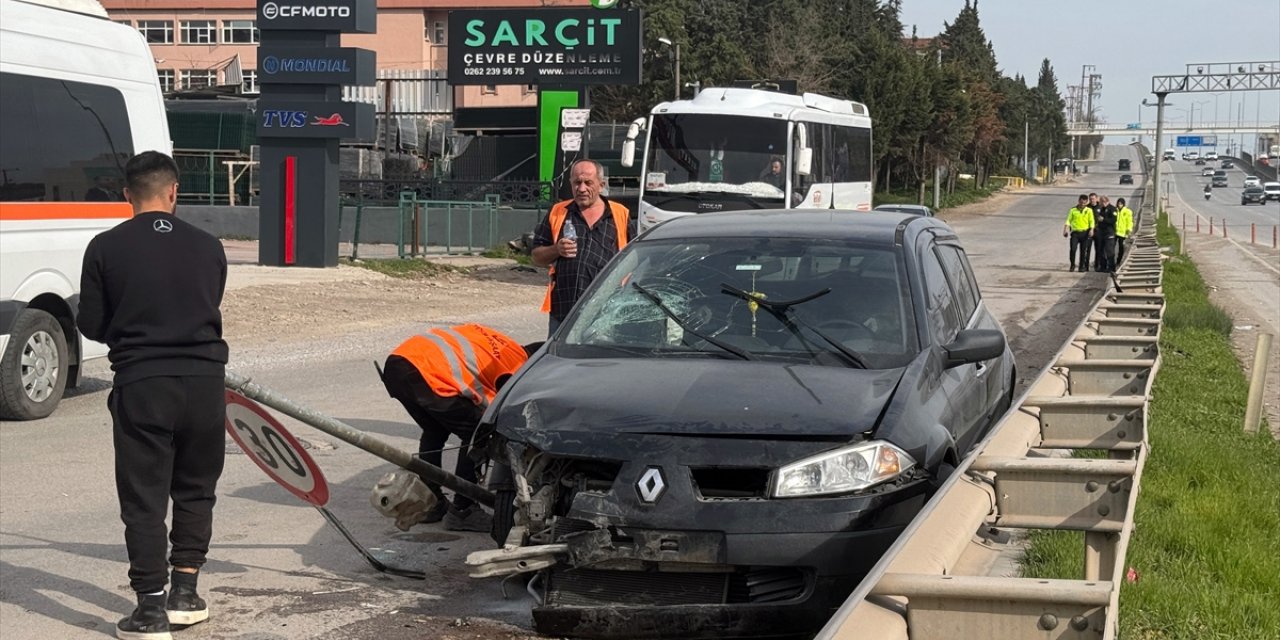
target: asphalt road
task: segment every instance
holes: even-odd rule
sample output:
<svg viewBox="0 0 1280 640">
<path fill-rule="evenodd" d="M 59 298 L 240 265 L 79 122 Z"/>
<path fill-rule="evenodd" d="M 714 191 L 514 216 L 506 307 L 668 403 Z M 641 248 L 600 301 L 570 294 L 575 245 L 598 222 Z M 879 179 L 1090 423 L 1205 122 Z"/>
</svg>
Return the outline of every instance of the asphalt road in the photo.
<svg viewBox="0 0 1280 640">
<path fill-rule="evenodd" d="M 368 490 L 391 465 L 307 427 L 285 419 L 285 426 L 302 439 L 331 484 L 330 508 L 362 543 L 386 563 L 427 572 L 426 582 L 392 577 L 374 571 L 320 515 L 274 484 L 228 440 L 227 467 L 220 485 L 211 558 L 201 580 L 214 617 L 178 636 L 194 639 L 352 638 L 361 639 L 510 637 L 504 631 L 461 620 L 470 617 L 504 621 L 528 628 L 531 599 L 516 587 L 505 600 L 497 580 L 472 581 L 461 563 L 467 552 L 490 546 L 486 535 L 448 533 L 434 525 L 401 533 L 369 506 Z M 55 416 L 40 422 L 0 424 L 0 635 L 7 639 L 111 637 L 115 620 L 133 607 L 113 481 L 110 418 L 104 406 L 111 376 L 101 360 L 88 368 L 89 381 L 64 401 Z M 1067 272 L 1067 244 L 1060 227 L 1078 192 L 1092 190 L 1131 197 L 1133 188 L 1118 189 L 1117 174 L 1104 169 L 1123 155 L 1138 158 L 1129 147 L 1107 147 L 1102 160 L 1077 181 L 1006 196 L 979 213 L 944 215 L 959 233 L 975 267 L 987 303 L 1005 327 L 1017 355 L 1023 384 L 1043 369 L 1103 289 L 1104 275 Z M 259 348 L 233 350 L 231 368 L 299 402 L 342 419 L 408 451 L 416 447 L 417 430 L 378 384 L 371 363 L 384 357 L 387 349 L 423 326 L 404 323 L 353 332 L 338 340 L 299 342 L 283 335 Z M 542 337 L 546 319 L 531 308 L 496 308 L 469 318 L 431 318 L 432 322 L 482 321 L 529 342 Z"/>
</svg>

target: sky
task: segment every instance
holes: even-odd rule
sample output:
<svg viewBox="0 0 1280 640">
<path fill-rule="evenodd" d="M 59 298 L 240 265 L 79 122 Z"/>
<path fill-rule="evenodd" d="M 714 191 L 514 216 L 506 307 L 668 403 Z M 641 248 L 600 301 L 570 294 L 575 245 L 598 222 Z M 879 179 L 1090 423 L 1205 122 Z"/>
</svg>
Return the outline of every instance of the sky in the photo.
<svg viewBox="0 0 1280 640">
<path fill-rule="evenodd" d="M 1102 78 L 1099 116 L 1109 123 L 1135 123 L 1143 99 L 1156 100 L 1151 92 L 1152 76 L 1185 74 L 1187 64 L 1280 61 L 1280 0 L 1079 0 L 1052 2 L 1041 0 L 977 0 L 981 26 L 994 49 L 1000 70 L 1010 77 L 1019 72 L 1034 86 L 1042 60 L 1049 57 L 1063 94 L 1069 85 L 1081 83 L 1082 65 L 1093 65 Z M 1242 114 L 1244 122 L 1280 122 L 1280 90 L 1247 92 L 1172 94 L 1166 99 L 1165 125 L 1184 126 L 1194 107 L 1196 123 L 1218 119 L 1224 124 Z M 902 20 L 909 36 L 914 24 L 920 37 L 936 36 L 962 9 L 966 0 L 903 0 Z M 1155 108 L 1141 108 L 1143 123 L 1155 122 Z"/>
</svg>

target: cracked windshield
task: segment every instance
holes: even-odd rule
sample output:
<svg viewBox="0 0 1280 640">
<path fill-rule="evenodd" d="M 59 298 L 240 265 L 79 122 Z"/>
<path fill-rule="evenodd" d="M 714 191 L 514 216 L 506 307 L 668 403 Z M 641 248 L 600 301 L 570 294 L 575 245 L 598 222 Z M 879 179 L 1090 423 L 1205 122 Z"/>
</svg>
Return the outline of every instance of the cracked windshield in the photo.
<svg viewBox="0 0 1280 640">
<path fill-rule="evenodd" d="M 858 354 L 873 368 L 901 367 L 915 351 L 915 331 L 899 259 L 894 252 L 851 244 L 742 238 L 709 242 L 637 244 L 602 276 L 602 282 L 583 303 L 559 351 L 569 357 L 617 357 L 620 353 L 646 357 L 704 356 L 794 360 L 798 362 L 844 366 L 847 362 L 823 334 Z"/>
</svg>

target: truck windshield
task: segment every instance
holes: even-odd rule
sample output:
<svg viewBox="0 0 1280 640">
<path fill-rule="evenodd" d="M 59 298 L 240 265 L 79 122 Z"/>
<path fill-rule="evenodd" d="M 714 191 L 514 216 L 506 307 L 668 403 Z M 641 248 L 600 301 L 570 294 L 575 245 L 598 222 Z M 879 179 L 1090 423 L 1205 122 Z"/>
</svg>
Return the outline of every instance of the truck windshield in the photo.
<svg viewBox="0 0 1280 640">
<path fill-rule="evenodd" d="M 705 114 L 655 115 L 649 142 L 645 190 L 652 193 L 679 194 L 714 192 L 747 196 L 755 199 L 782 199 L 786 172 L 787 123 L 779 119 Z"/>
</svg>

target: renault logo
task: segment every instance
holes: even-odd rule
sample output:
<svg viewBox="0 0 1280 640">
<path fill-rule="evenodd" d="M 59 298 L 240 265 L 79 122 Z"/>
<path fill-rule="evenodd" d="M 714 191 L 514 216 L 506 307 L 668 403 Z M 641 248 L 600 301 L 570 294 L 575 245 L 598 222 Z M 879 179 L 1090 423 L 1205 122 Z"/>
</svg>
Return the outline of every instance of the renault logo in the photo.
<svg viewBox="0 0 1280 640">
<path fill-rule="evenodd" d="M 637 490 L 641 501 L 647 504 L 654 504 L 662 496 L 665 491 L 665 481 L 661 469 L 657 467 L 649 467 L 642 475 L 637 483 Z"/>
<path fill-rule="evenodd" d="M 163 219 L 159 219 L 153 222 L 153 231 L 160 233 L 168 233 L 173 230 L 173 226 L 170 221 Z"/>
</svg>

